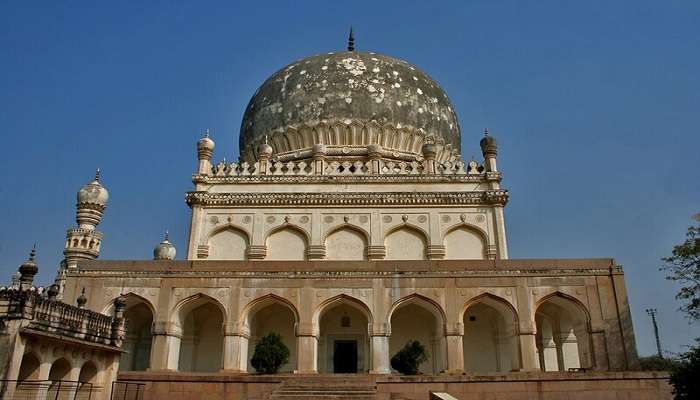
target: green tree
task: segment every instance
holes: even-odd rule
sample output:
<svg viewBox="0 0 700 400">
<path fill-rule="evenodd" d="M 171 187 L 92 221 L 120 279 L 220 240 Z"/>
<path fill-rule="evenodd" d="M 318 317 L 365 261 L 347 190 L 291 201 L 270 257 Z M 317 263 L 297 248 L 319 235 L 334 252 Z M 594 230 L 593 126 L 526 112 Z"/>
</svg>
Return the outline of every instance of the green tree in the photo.
<svg viewBox="0 0 700 400">
<path fill-rule="evenodd" d="M 419 342 L 414 340 L 409 342 L 391 358 L 391 366 L 397 371 L 406 375 L 414 375 L 418 374 L 420 365 L 427 360 L 427 354 L 424 346 Z"/>
<path fill-rule="evenodd" d="M 662 268 L 670 273 L 667 279 L 680 283 L 681 289 L 675 297 L 683 303 L 680 309 L 685 312 L 691 321 L 696 321 L 700 320 L 700 225 L 689 227 L 686 235 L 686 239 L 682 244 L 674 246 L 671 256 L 661 259 L 666 263 Z"/>
<path fill-rule="evenodd" d="M 282 365 L 288 362 L 290 354 L 288 347 L 283 343 L 281 335 L 277 333 L 271 332 L 259 340 L 256 344 L 251 363 L 258 373 L 265 374 L 275 374 Z"/>
<path fill-rule="evenodd" d="M 674 399 L 679 400 L 689 400 L 700 399 L 700 339 L 696 339 L 697 345 L 691 347 L 689 351 L 680 355 L 680 363 L 673 371 L 669 380 L 673 386 Z"/>
</svg>

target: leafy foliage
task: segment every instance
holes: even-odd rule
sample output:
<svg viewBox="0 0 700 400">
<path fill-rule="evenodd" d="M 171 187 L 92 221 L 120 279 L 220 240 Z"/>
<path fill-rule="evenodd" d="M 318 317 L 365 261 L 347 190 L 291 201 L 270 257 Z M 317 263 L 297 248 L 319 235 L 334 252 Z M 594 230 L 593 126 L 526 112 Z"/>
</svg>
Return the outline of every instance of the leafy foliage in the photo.
<svg viewBox="0 0 700 400">
<path fill-rule="evenodd" d="M 679 282 L 681 284 L 681 288 L 676 298 L 682 302 L 681 310 L 685 312 L 691 321 L 700 321 L 700 225 L 689 227 L 686 235 L 686 239 L 682 244 L 674 246 L 671 256 L 662 259 L 665 263 L 662 269 L 671 272 L 667 279 Z"/>
<path fill-rule="evenodd" d="M 673 386 L 674 399 L 679 400 L 685 400 L 700 399 L 700 339 L 696 339 L 698 345 L 691 347 L 689 351 L 680 355 L 680 363 L 671 374 L 670 381 Z"/>
<path fill-rule="evenodd" d="M 427 361 L 427 354 L 424 346 L 419 341 L 410 341 L 391 358 L 391 366 L 397 371 L 406 375 L 415 375 L 419 373 L 419 367 L 423 362 Z"/>
<path fill-rule="evenodd" d="M 277 333 L 271 332 L 259 340 L 256 344 L 251 363 L 258 373 L 265 374 L 272 374 L 276 373 L 282 365 L 288 362 L 290 354 L 288 347 L 283 343 L 281 335 Z"/>
<path fill-rule="evenodd" d="M 641 370 L 650 371 L 672 371 L 676 369 L 680 364 L 678 360 L 673 358 L 659 357 L 657 354 L 652 356 L 644 357 L 640 357 L 639 360 Z"/>
</svg>

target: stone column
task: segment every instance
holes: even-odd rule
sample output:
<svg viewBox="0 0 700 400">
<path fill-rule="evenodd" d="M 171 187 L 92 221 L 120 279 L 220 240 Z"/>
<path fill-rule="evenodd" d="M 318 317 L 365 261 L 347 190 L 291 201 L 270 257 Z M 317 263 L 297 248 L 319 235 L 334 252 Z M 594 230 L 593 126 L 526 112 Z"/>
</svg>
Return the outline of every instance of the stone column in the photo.
<svg viewBox="0 0 700 400">
<path fill-rule="evenodd" d="M 540 369 L 539 365 L 539 361 L 537 353 L 536 338 L 534 332 L 522 332 L 522 330 L 518 336 L 520 346 L 521 360 L 521 370 L 526 371 L 535 371 Z"/>
<path fill-rule="evenodd" d="M 449 334 L 446 336 L 447 348 L 447 373 L 454 374 L 461 374 L 464 370 L 464 361 L 463 338 L 463 334 Z"/>
<path fill-rule="evenodd" d="M 391 372 L 390 367 L 389 340 L 389 336 L 383 334 L 371 335 L 371 338 L 372 366 L 370 372 L 372 374 L 388 374 Z"/>
<path fill-rule="evenodd" d="M 153 332 L 153 337 L 150 358 L 150 370 L 177 370 L 178 368 L 181 337 L 181 332 L 170 332 L 166 329 L 167 323 L 160 322 L 155 324 Z"/>
<path fill-rule="evenodd" d="M 228 372 L 244 373 L 247 372 L 248 362 L 248 356 L 249 336 L 243 333 L 238 332 L 238 333 L 227 334 L 224 338 L 224 369 Z"/>
<path fill-rule="evenodd" d="M 317 362 L 318 338 L 313 335 L 297 335 L 298 363 L 298 368 L 297 373 L 317 373 Z"/>
</svg>

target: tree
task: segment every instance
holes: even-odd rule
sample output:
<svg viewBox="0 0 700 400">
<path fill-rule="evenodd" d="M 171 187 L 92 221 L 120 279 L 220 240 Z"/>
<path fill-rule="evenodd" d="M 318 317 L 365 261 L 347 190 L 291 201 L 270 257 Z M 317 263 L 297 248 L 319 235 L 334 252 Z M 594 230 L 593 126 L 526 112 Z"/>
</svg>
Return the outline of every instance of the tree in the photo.
<svg viewBox="0 0 700 400">
<path fill-rule="evenodd" d="M 662 269 L 671 272 L 667 279 L 681 283 L 681 289 L 675 297 L 683 303 L 680 309 L 685 312 L 691 321 L 700 321 L 700 225 L 689 227 L 686 235 L 686 239 L 682 244 L 674 246 L 671 256 L 662 259 L 665 263 Z"/>
<path fill-rule="evenodd" d="M 674 399 L 679 400 L 691 400 L 700 398 L 700 372 L 700 339 L 696 339 L 698 345 L 691 347 L 689 351 L 680 355 L 680 363 L 673 371 L 669 380 L 673 386 Z"/>
<path fill-rule="evenodd" d="M 283 364 L 288 362 L 290 354 L 288 347 L 283 343 L 281 335 L 277 333 L 271 332 L 259 340 L 256 344 L 251 363 L 258 373 L 265 374 L 275 374 Z"/>
<path fill-rule="evenodd" d="M 414 375 L 418 374 L 420 364 L 427 361 L 427 354 L 424 346 L 419 341 L 410 341 L 391 358 L 391 366 L 397 371 L 406 375 Z"/>
</svg>

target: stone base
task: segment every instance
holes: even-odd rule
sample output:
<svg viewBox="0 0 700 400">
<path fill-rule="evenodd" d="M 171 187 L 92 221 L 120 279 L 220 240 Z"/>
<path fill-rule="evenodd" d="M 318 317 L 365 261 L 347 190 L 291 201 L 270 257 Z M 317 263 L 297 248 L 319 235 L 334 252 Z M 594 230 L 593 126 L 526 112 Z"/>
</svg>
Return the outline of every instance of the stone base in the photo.
<svg viewBox="0 0 700 400">
<path fill-rule="evenodd" d="M 343 380 L 350 386 L 355 379 L 358 385 L 376 384 L 376 400 L 403 399 L 429 399 L 429 392 L 446 392 L 461 400 L 491 399 L 506 400 L 535 399 L 562 400 L 567 399 L 586 400 L 626 399 L 643 400 L 672 399 L 671 388 L 668 382 L 668 374 L 660 372 L 646 372 L 627 371 L 623 372 L 592 372 L 578 373 L 556 372 L 520 372 L 504 374 L 415 376 L 385 375 L 342 375 Z M 119 380 L 147 383 L 144 400 L 166 399 L 171 400 L 213 400 L 234 399 L 263 400 L 286 382 L 302 380 L 306 383 L 322 384 L 326 381 L 337 381 L 338 375 L 315 374 L 302 376 L 298 374 L 258 375 L 222 373 L 215 374 L 163 372 L 124 372 L 119 374 Z"/>
</svg>

